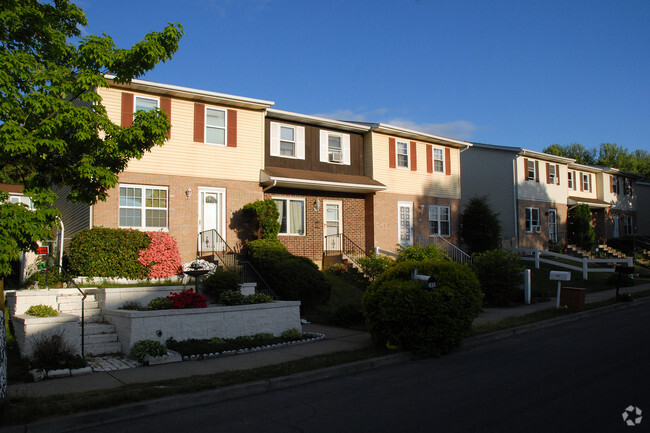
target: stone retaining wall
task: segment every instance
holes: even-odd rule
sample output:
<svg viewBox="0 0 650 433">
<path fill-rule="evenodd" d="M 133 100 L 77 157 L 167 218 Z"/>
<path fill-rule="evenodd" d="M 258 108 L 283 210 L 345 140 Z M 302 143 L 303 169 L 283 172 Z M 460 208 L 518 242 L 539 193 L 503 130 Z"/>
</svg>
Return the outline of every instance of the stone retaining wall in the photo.
<svg viewBox="0 0 650 433">
<path fill-rule="evenodd" d="M 106 321 L 115 325 L 124 354 L 128 354 L 132 345 L 138 341 L 148 339 L 158 341 L 164 344 L 167 339 L 173 338 L 179 341 L 192 338 L 201 339 L 208 339 L 216 337 L 229 338 L 267 332 L 278 336 L 288 329 L 295 328 L 302 331 L 300 319 L 300 301 L 277 301 L 272 303 L 235 306 L 210 306 L 206 308 L 150 311 L 115 310 L 105 311 L 104 316 Z"/>
<path fill-rule="evenodd" d="M 27 315 L 17 315 L 12 318 L 12 322 L 14 327 L 14 336 L 20 348 L 21 355 L 25 357 L 31 358 L 34 351 L 34 346 L 37 341 L 42 338 L 48 338 L 53 335 L 60 335 L 65 342 L 71 347 L 73 353 L 77 354 L 81 354 L 81 328 L 79 324 L 79 317 L 72 315 L 62 313 L 55 317 L 38 317 Z"/>
</svg>

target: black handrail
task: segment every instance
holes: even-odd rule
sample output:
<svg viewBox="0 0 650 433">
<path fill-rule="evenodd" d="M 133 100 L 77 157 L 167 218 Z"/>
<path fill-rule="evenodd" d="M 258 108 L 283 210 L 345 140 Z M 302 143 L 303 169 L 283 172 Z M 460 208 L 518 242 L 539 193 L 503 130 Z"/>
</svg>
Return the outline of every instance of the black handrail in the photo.
<svg viewBox="0 0 650 433">
<path fill-rule="evenodd" d="M 256 283 L 256 292 L 266 294 L 275 299 L 279 299 L 277 295 L 270 286 L 251 263 L 241 257 L 241 254 L 232 249 L 215 229 L 199 232 L 199 243 L 200 247 L 198 252 L 201 257 L 208 253 L 217 257 L 226 269 L 237 273 L 242 283 Z M 202 249 L 205 245 L 206 249 Z"/>
<path fill-rule="evenodd" d="M 325 246 L 324 248 L 325 254 L 340 254 L 353 262 L 353 264 L 360 268 L 359 259 L 362 257 L 368 257 L 371 255 L 362 248 L 343 233 L 340 233 L 332 235 L 325 235 Z"/>
</svg>

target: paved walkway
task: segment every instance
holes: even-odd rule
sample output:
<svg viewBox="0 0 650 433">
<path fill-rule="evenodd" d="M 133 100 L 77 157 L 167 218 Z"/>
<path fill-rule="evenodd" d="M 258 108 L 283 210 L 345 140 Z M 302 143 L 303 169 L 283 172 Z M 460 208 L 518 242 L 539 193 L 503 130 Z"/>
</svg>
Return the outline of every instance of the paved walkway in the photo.
<svg viewBox="0 0 650 433">
<path fill-rule="evenodd" d="M 212 374 L 228 371 L 251 369 L 268 365 L 273 365 L 313 356 L 368 347 L 371 343 L 371 336 L 365 332 L 313 324 L 307 324 L 302 326 L 304 331 L 324 334 L 325 338 L 311 343 L 294 345 L 273 349 L 197 361 L 188 361 L 140 367 L 133 361 L 126 358 L 98 357 L 89 359 L 89 363 L 95 373 L 91 374 L 53 379 L 48 379 L 38 382 L 10 385 L 8 391 L 10 397 L 29 396 L 46 396 L 114 388 L 129 384 L 154 382 L 160 380 Z M 475 322 L 477 324 L 501 320 L 506 317 L 523 315 L 540 310 L 555 307 L 555 300 L 546 302 L 509 308 L 485 308 Z M 586 302 L 591 303 L 613 298 L 616 294 L 613 290 L 586 295 Z M 650 283 L 629 288 L 621 289 L 621 293 L 633 293 L 650 289 Z"/>
</svg>

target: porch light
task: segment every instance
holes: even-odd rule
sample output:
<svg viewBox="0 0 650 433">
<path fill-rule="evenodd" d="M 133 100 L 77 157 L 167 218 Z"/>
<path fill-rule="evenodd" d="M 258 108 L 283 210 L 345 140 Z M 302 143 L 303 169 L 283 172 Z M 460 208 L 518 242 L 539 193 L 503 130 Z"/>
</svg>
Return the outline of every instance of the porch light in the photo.
<svg viewBox="0 0 650 433">
<path fill-rule="evenodd" d="M 188 200 L 191 197 L 192 193 L 192 192 L 191 188 L 189 188 L 185 191 L 185 195 Z"/>
<path fill-rule="evenodd" d="M 317 199 L 316 199 L 313 206 L 314 206 L 314 210 L 317 211 L 319 210 L 320 206 L 320 201 Z"/>
</svg>

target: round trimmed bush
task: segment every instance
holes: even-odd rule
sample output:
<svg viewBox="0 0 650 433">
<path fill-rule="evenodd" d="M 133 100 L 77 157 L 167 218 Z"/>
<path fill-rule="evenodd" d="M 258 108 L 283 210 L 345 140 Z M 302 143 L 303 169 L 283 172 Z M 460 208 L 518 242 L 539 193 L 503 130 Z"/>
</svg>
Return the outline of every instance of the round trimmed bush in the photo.
<svg viewBox="0 0 650 433">
<path fill-rule="evenodd" d="M 147 306 L 146 310 L 162 310 L 171 309 L 172 307 L 172 300 L 166 297 L 158 297 L 153 299 L 152 299 Z"/>
<path fill-rule="evenodd" d="M 58 316 L 59 312 L 52 307 L 47 305 L 40 304 L 38 305 L 34 305 L 28 308 L 25 312 L 25 314 L 38 317 L 53 317 Z"/>
<path fill-rule="evenodd" d="M 162 356 L 167 354 L 167 348 L 161 343 L 157 341 L 148 339 L 146 340 L 141 340 L 137 342 L 132 346 L 131 351 L 131 356 L 137 359 L 142 362 L 146 356 Z"/>
<path fill-rule="evenodd" d="M 221 294 L 227 291 L 239 291 L 239 277 L 237 273 L 223 268 L 216 268 L 213 273 L 207 275 L 201 282 L 201 291 L 213 299 L 218 300 Z"/>
<path fill-rule="evenodd" d="M 468 267 L 452 262 L 423 261 L 423 262 L 401 262 L 386 272 L 369 287 L 362 299 L 368 328 L 375 342 L 381 345 L 394 345 L 413 352 L 418 356 L 438 356 L 449 352 L 460 346 L 471 329 L 473 320 L 480 312 L 482 295 L 477 277 Z M 430 289 L 420 282 L 411 280 L 411 271 L 417 267 L 419 274 L 435 276 L 437 287 Z"/>
<path fill-rule="evenodd" d="M 523 271 L 525 267 L 519 257 L 512 252 L 499 249 L 496 249 L 473 256 L 472 268 L 477 275 L 480 282 L 481 288 L 485 296 L 484 300 L 486 304 L 493 305 L 506 305 L 514 301 L 521 292 L 519 288 L 523 281 Z"/>
</svg>

